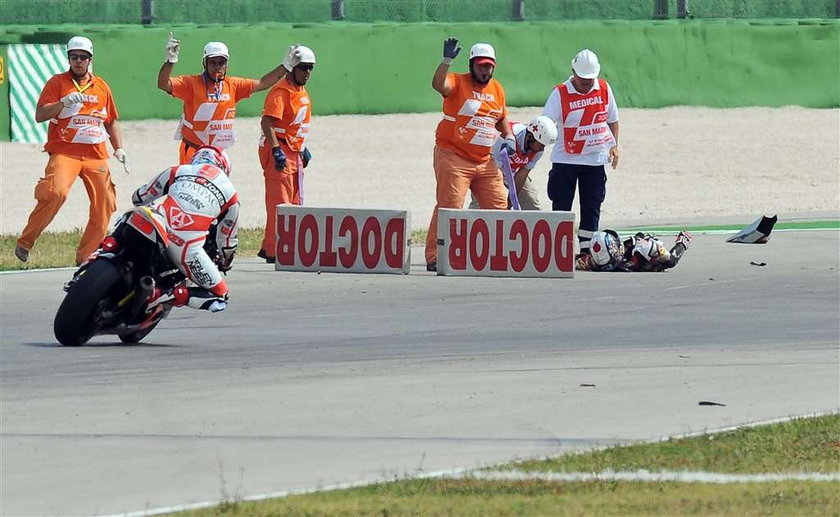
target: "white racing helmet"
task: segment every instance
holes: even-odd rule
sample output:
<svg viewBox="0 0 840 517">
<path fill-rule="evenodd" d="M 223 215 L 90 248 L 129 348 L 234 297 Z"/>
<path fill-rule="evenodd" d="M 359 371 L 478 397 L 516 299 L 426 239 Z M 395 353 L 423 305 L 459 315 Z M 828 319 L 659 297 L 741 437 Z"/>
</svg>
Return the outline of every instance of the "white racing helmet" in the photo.
<svg viewBox="0 0 840 517">
<path fill-rule="evenodd" d="M 229 54 L 229 50 L 226 44 L 221 42 L 208 42 L 204 47 L 203 54 L 203 58 L 202 62 L 205 63 L 208 58 L 221 56 L 229 60 L 230 58 Z"/>
<path fill-rule="evenodd" d="M 476 64 L 491 63 L 495 65 L 496 59 L 495 50 L 493 46 L 487 43 L 476 43 L 470 48 L 469 59 L 471 61 L 475 59 Z"/>
<path fill-rule="evenodd" d="M 93 57 L 93 45 L 91 40 L 86 37 L 80 36 L 74 36 L 69 40 L 67 45 L 66 52 L 68 53 L 73 50 L 82 50 L 89 53 Z"/>
<path fill-rule="evenodd" d="M 316 64 L 316 59 L 314 51 L 309 47 L 302 45 L 297 46 L 297 51 L 299 58 L 298 64 Z"/>
<path fill-rule="evenodd" d="M 539 143 L 548 146 L 556 142 L 558 135 L 557 126 L 549 117 L 541 115 L 531 120 L 527 125 L 527 129 Z"/>
<path fill-rule="evenodd" d="M 203 164 L 211 164 L 221 168 L 228 177 L 231 173 L 231 163 L 225 151 L 215 146 L 203 146 L 198 149 L 189 162 L 194 165 Z"/>
<path fill-rule="evenodd" d="M 591 49 L 583 49 L 575 55 L 571 63 L 573 70 L 578 77 L 585 79 L 594 79 L 598 77 L 600 72 L 600 64 L 597 56 Z"/>
<path fill-rule="evenodd" d="M 624 255 L 624 250 L 622 242 L 617 232 L 609 229 L 594 233 L 590 243 L 590 254 L 592 258 L 592 262 L 601 270 L 608 270 L 615 269 L 620 263 Z"/>
</svg>

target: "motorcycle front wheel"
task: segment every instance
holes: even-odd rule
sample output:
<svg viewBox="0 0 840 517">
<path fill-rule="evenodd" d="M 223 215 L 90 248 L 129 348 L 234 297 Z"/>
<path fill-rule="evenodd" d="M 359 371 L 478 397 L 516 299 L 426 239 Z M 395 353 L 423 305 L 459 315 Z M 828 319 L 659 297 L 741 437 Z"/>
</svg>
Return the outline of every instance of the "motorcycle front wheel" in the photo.
<svg viewBox="0 0 840 517">
<path fill-rule="evenodd" d="M 109 294 L 121 280 L 117 267 L 111 261 L 99 259 L 95 261 L 85 270 L 71 287 L 57 311 L 54 322 L 54 335 L 61 344 L 67 346 L 78 346 L 85 343 L 96 334 L 100 328 L 99 317 L 103 311 L 109 308 Z"/>
</svg>

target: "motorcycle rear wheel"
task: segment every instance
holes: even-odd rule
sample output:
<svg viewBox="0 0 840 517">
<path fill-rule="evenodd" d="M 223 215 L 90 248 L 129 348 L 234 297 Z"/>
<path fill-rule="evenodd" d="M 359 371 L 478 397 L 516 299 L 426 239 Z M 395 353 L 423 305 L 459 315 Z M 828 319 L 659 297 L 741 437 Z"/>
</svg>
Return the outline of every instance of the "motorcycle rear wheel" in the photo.
<svg viewBox="0 0 840 517">
<path fill-rule="evenodd" d="M 115 265 L 109 261 L 100 259 L 93 262 L 78 279 L 69 290 L 58 310 L 54 322 L 54 335 L 61 344 L 67 346 L 79 346 L 85 343 L 96 334 L 99 328 L 94 321 L 95 316 L 107 307 L 108 295 L 120 280 L 120 274 Z"/>
</svg>

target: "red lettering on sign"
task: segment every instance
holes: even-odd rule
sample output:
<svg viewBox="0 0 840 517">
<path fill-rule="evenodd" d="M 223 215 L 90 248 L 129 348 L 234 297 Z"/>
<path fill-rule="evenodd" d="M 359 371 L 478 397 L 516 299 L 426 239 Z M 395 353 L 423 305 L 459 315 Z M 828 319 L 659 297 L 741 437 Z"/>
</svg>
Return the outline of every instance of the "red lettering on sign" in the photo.
<svg viewBox="0 0 840 517">
<path fill-rule="evenodd" d="M 323 267 L 333 267 L 337 265 L 337 254 L 333 249 L 333 234 L 334 218 L 330 215 L 325 216 L 325 228 L 324 235 L 325 239 L 324 246 L 324 250 L 320 253 L 319 260 L 319 265 Z"/>
<path fill-rule="evenodd" d="M 300 252 L 300 257 L 301 263 L 304 267 L 308 267 L 314 264 L 317 255 L 319 243 L 319 234 L 317 220 L 312 214 L 306 214 L 301 218 L 300 229 L 298 239 L 298 245 Z"/>
<path fill-rule="evenodd" d="M 553 248 L 551 240 L 551 230 L 548 224 L 545 220 L 540 220 L 535 223 L 532 239 L 533 265 L 538 272 L 545 272 L 551 261 L 551 253 Z"/>
<path fill-rule="evenodd" d="M 275 253 L 276 261 L 281 264 L 286 265 L 293 265 L 295 260 L 296 224 L 296 215 L 289 215 L 288 217 L 284 214 L 280 214 L 276 216 L 277 239 Z"/>
<path fill-rule="evenodd" d="M 490 260 L 490 269 L 494 271 L 508 271 L 508 259 L 504 252 L 504 247 L 505 239 L 502 237 L 504 233 L 504 225 L 505 221 L 500 219 L 495 221 L 495 243 L 494 252 Z"/>
<path fill-rule="evenodd" d="M 361 245 L 362 259 L 364 264 L 367 268 L 371 269 L 375 268 L 378 263 L 382 250 L 382 230 L 378 220 L 373 217 L 369 217 L 365 222 L 362 229 L 361 239 L 362 247 Z"/>
<path fill-rule="evenodd" d="M 358 230 L 353 217 L 348 215 L 343 218 L 339 228 L 338 236 L 348 236 L 349 249 L 345 248 L 339 249 L 338 254 L 342 267 L 350 269 L 355 262 L 358 252 Z"/>
<path fill-rule="evenodd" d="M 458 270 L 462 270 L 466 269 L 467 251 L 467 219 L 461 219 L 457 220 L 449 219 L 449 237 L 450 241 L 448 255 L 449 266 L 453 269 Z"/>
<path fill-rule="evenodd" d="M 569 220 L 558 223 L 555 235 L 555 248 L 554 252 L 555 258 L 555 263 L 558 270 L 563 271 L 571 271 L 573 267 L 573 241 L 568 237 L 574 235 L 573 223 Z"/>
<path fill-rule="evenodd" d="M 511 272 L 520 273 L 526 271 L 541 273 L 557 271 L 569 272 L 573 271 L 573 221 L 559 221 L 554 228 L 549 219 L 495 219 L 489 216 L 486 218 L 449 220 L 448 250 L 449 268 L 454 271 L 459 270 L 469 270 L 477 272 Z"/>
<path fill-rule="evenodd" d="M 384 249 L 386 264 L 392 268 L 402 268 L 404 260 L 404 256 L 405 228 L 404 219 L 390 219 L 385 226 L 385 240 Z"/>
<path fill-rule="evenodd" d="M 316 215 L 309 213 L 284 214 L 276 216 L 277 234 L 276 255 L 278 263 L 285 266 L 295 266 L 306 268 L 373 270 L 386 268 L 402 270 L 405 266 L 407 229 L 405 219 L 370 216 L 363 219 L 359 216 L 335 214 Z M 341 217 L 340 223 L 336 218 Z"/>
<path fill-rule="evenodd" d="M 472 227 L 470 233 L 469 247 L 472 267 L 477 270 L 483 270 L 486 266 L 489 254 L 489 229 L 486 223 L 483 219 L 477 219 L 472 222 Z M 481 247 L 478 246 L 477 241 L 481 236 Z"/>
<path fill-rule="evenodd" d="M 529 254 L 529 232 L 526 224 L 523 220 L 519 219 L 512 222 L 509 238 L 511 242 L 518 237 L 521 253 L 517 253 L 512 248 L 510 252 L 510 263 L 513 270 L 517 272 L 523 271 L 528 262 Z"/>
</svg>

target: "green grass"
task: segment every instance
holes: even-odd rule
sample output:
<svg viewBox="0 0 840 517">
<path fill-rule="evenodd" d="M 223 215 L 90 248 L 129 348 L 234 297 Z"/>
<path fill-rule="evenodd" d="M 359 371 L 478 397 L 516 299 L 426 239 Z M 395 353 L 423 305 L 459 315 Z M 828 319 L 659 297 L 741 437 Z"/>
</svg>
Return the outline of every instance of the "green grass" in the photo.
<svg viewBox="0 0 840 517">
<path fill-rule="evenodd" d="M 20 262 L 14 255 L 17 237 L 8 235 L 0 236 L 0 270 L 17 270 L 64 267 L 72 267 L 75 262 L 75 251 L 81 237 L 81 229 L 72 232 L 46 233 L 42 234 L 30 252 L 29 262 L 25 263 Z M 262 230 L 252 229 L 245 229 L 239 231 L 239 250 L 240 256 L 256 256 L 263 236 Z"/>
<path fill-rule="evenodd" d="M 20 262 L 14 255 L 17 237 L 12 235 L 0 235 L 0 271 L 68 267 L 74 266 L 75 261 L 75 251 L 81 237 L 81 229 L 72 232 L 44 233 L 30 252 L 29 262 L 25 263 Z M 239 257 L 255 257 L 259 250 L 263 235 L 263 229 L 246 228 L 239 230 Z M 412 236 L 412 243 L 421 244 L 425 242 L 425 231 L 413 231 Z"/>
<path fill-rule="evenodd" d="M 194 516 L 477 516 L 651 516 L 740 516 L 749 515 L 840 516 L 840 483 L 795 481 L 731 484 L 606 481 L 578 482 L 522 481 L 482 481 L 474 479 L 427 479 L 388 482 L 352 489 L 313 493 L 260 502 L 243 502 L 232 499 L 212 508 L 176 514 Z M 655 470 L 702 470 L 733 473 L 814 472 L 840 472 L 840 415 L 831 415 L 718 434 L 610 449 L 583 454 L 572 454 L 549 460 L 509 464 L 506 468 L 546 472 L 550 471 Z"/>
<path fill-rule="evenodd" d="M 677 516 L 836 516 L 840 502 L 837 483 L 811 483 L 797 482 L 726 485 L 671 483 L 595 482 L 577 483 L 554 483 L 538 481 L 512 482 L 480 482 L 472 480 L 434 480 L 401 481 L 398 488 L 390 483 L 346 491 L 294 496 L 267 502 L 228 502 L 211 509 L 178 514 L 193 516 L 303 517 L 326 516 L 447 516 L 470 517 L 501 516 Z"/>
<path fill-rule="evenodd" d="M 727 473 L 827 472 L 840 472 L 840 414 L 811 419 L 799 419 L 769 426 L 763 426 L 704 436 L 671 440 L 655 444 L 646 444 L 612 448 L 581 455 L 569 455 L 545 461 L 526 462 L 508 467 L 531 471 L 560 472 L 564 471 L 599 472 L 606 470 L 696 470 Z"/>
</svg>

